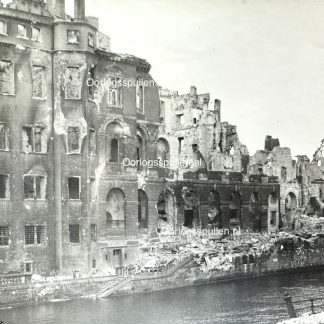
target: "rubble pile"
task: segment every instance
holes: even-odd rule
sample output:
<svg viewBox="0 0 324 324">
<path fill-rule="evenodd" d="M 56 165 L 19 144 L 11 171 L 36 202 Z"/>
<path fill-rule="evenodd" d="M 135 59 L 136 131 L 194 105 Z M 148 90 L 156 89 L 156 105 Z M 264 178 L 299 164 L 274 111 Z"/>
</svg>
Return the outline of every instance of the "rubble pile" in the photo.
<svg viewBox="0 0 324 324">
<path fill-rule="evenodd" d="M 135 266 L 135 273 L 154 272 L 162 272 L 180 263 L 186 258 L 190 256 L 194 256 L 195 265 L 202 271 L 206 272 L 212 270 L 228 271 L 235 267 L 235 258 L 244 256 L 248 257 L 252 255 L 253 260 L 262 254 L 269 253 L 275 244 L 287 238 L 296 238 L 293 234 L 282 232 L 274 234 L 265 234 L 246 232 L 240 235 L 222 236 L 211 239 L 205 235 L 193 235 L 195 234 L 177 236 L 173 238 L 172 242 L 164 242 L 159 248 L 152 252 L 142 255 L 138 260 Z"/>
<path fill-rule="evenodd" d="M 294 221 L 294 232 L 300 233 L 301 232 L 319 232 L 323 232 L 324 228 L 324 219 L 323 217 L 319 217 L 315 215 L 312 217 L 303 214 L 296 217 Z"/>
</svg>

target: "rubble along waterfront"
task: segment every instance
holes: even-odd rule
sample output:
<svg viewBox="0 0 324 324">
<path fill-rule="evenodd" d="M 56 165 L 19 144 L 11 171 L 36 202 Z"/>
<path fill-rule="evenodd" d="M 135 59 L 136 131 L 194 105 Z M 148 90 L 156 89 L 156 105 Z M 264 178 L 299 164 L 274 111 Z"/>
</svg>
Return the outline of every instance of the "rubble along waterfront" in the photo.
<svg viewBox="0 0 324 324">
<path fill-rule="evenodd" d="M 320 217 L 311 218 L 301 215 L 295 220 L 295 229 L 290 229 L 274 234 L 263 234 L 244 232 L 240 235 L 209 238 L 199 235 L 177 236 L 159 235 L 159 243 L 151 244 L 146 243 L 147 250 L 132 268 L 124 269 L 124 276 L 114 276 L 101 273 L 93 273 L 90 277 L 72 278 L 32 276 L 31 282 L 21 286 L 9 285 L 1 287 L 1 304 L 8 304 L 57 299 L 74 298 L 85 296 L 91 297 L 108 296 L 152 291 L 241 278 L 254 277 L 273 274 L 288 271 L 300 271 L 306 268 L 312 268 L 321 267 L 324 263 L 324 254 L 321 247 L 324 243 L 324 234 L 321 229 L 324 222 Z M 145 249 L 145 241 L 141 247 Z"/>
</svg>

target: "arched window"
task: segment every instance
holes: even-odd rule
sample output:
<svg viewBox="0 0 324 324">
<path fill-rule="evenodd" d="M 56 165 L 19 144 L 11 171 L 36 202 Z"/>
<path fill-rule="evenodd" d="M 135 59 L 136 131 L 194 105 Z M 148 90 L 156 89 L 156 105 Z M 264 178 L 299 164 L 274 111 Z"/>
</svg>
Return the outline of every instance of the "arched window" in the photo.
<svg viewBox="0 0 324 324">
<path fill-rule="evenodd" d="M 241 214 L 241 197 L 239 193 L 237 192 L 233 192 L 230 196 L 229 200 L 230 220 L 236 220 L 240 222 Z"/>
<path fill-rule="evenodd" d="M 122 127 L 116 122 L 112 122 L 107 126 L 106 130 L 108 146 L 107 151 L 108 149 L 108 161 L 111 162 L 119 162 L 119 158 L 120 154 L 122 140 L 124 133 L 124 131 Z"/>
<path fill-rule="evenodd" d="M 138 228 L 141 229 L 146 229 L 148 226 L 148 199 L 146 193 L 142 190 L 138 190 Z"/>
<path fill-rule="evenodd" d="M 125 226 L 125 196 L 122 190 L 115 188 L 110 190 L 107 196 L 107 200 L 106 217 L 108 236 L 110 234 L 115 235 L 124 234 Z"/>
<path fill-rule="evenodd" d="M 251 194 L 250 199 L 250 204 L 249 209 L 251 217 L 252 227 L 253 225 L 253 230 L 256 231 L 261 232 L 261 228 L 262 224 L 261 223 L 262 203 L 260 194 L 257 192 L 255 192 Z"/>
<path fill-rule="evenodd" d="M 197 221 L 198 217 L 199 217 L 197 208 L 198 204 L 198 197 L 196 193 L 192 190 L 187 190 L 183 193 L 184 207 L 184 226 L 190 228 L 194 227 L 193 226 L 195 221 Z"/>
<path fill-rule="evenodd" d="M 165 139 L 161 138 L 158 140 L 157 147 L 157 158 L 162 161 L 169 160 L 169 150 L 170 150 L 168 142 Z"/>
<path fill-rule="evenodd" d="M 157 205 L 156 204 L 158 215 L 158 223 L 157 227 L 158 231 L 166 231 L 175 230 L 175 227 L 177 223 L 177 219 L 178 209 L 176 199 L 173 192 L 172 192 L 168 190 L 164 189 L 160 194 L 158 198 Z"/>
</svg>

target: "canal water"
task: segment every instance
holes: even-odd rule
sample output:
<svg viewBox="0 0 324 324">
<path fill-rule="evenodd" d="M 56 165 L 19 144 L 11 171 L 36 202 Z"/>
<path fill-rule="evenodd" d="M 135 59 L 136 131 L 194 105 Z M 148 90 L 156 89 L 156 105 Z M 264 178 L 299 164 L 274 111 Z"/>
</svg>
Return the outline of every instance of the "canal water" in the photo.
<svg viewBox="0 0 324 324">
<path fill-rule="evenodd" d="M 150 293 L 124 296 L 98 300 L 90 300 L 86 299 L 66 301 L 56 301 L 35 305 L 26 305 L 8 309 L 4 308 L 0 309 L 0 319 L 6 324 L 113 324 L 150 324 L 155 323 L 160 324 L 190 324 L 223 323 L 229 324 L 238 323 L 275 323 L 281 319 L 288 318 L 283 298 L 284 291 L 288 290 L 292 296 L 324 296 L 324 272 L 306 272 L 308 273 L 286 274 L 260 278 L 241 280 L 162 291 Z"/>
</svg>

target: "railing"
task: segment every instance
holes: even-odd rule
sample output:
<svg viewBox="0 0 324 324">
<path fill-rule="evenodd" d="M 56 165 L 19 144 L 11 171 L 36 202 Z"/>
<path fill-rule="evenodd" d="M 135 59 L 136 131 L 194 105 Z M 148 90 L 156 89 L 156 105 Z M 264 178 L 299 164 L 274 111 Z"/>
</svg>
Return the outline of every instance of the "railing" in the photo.
<svg viewBox="0 0 324 324">
<path fill-rule="evenodd" d="M 309 298 L 299 299 L 293 301 L 291 295 L 290 297 L 289 293 L 285 293 L 284 300 L 286 304 L 288 314 L 290 318 L 296 318 L 297 316 L 297 312 L 305 311 L 308 310 L 313 314 L 315 314 L 323 311 L 324 307 L 324 302 L 319 304 L 320 301 L 324 301 L 324 297 Z"/>
<path fill-rule="evenodd" d="M 9 274 L 5 275 L 0 275 L 0 287 L 15 286 L 26 285 L 30 283 L 31 283 L 31 274 Z"/>
</svg>

